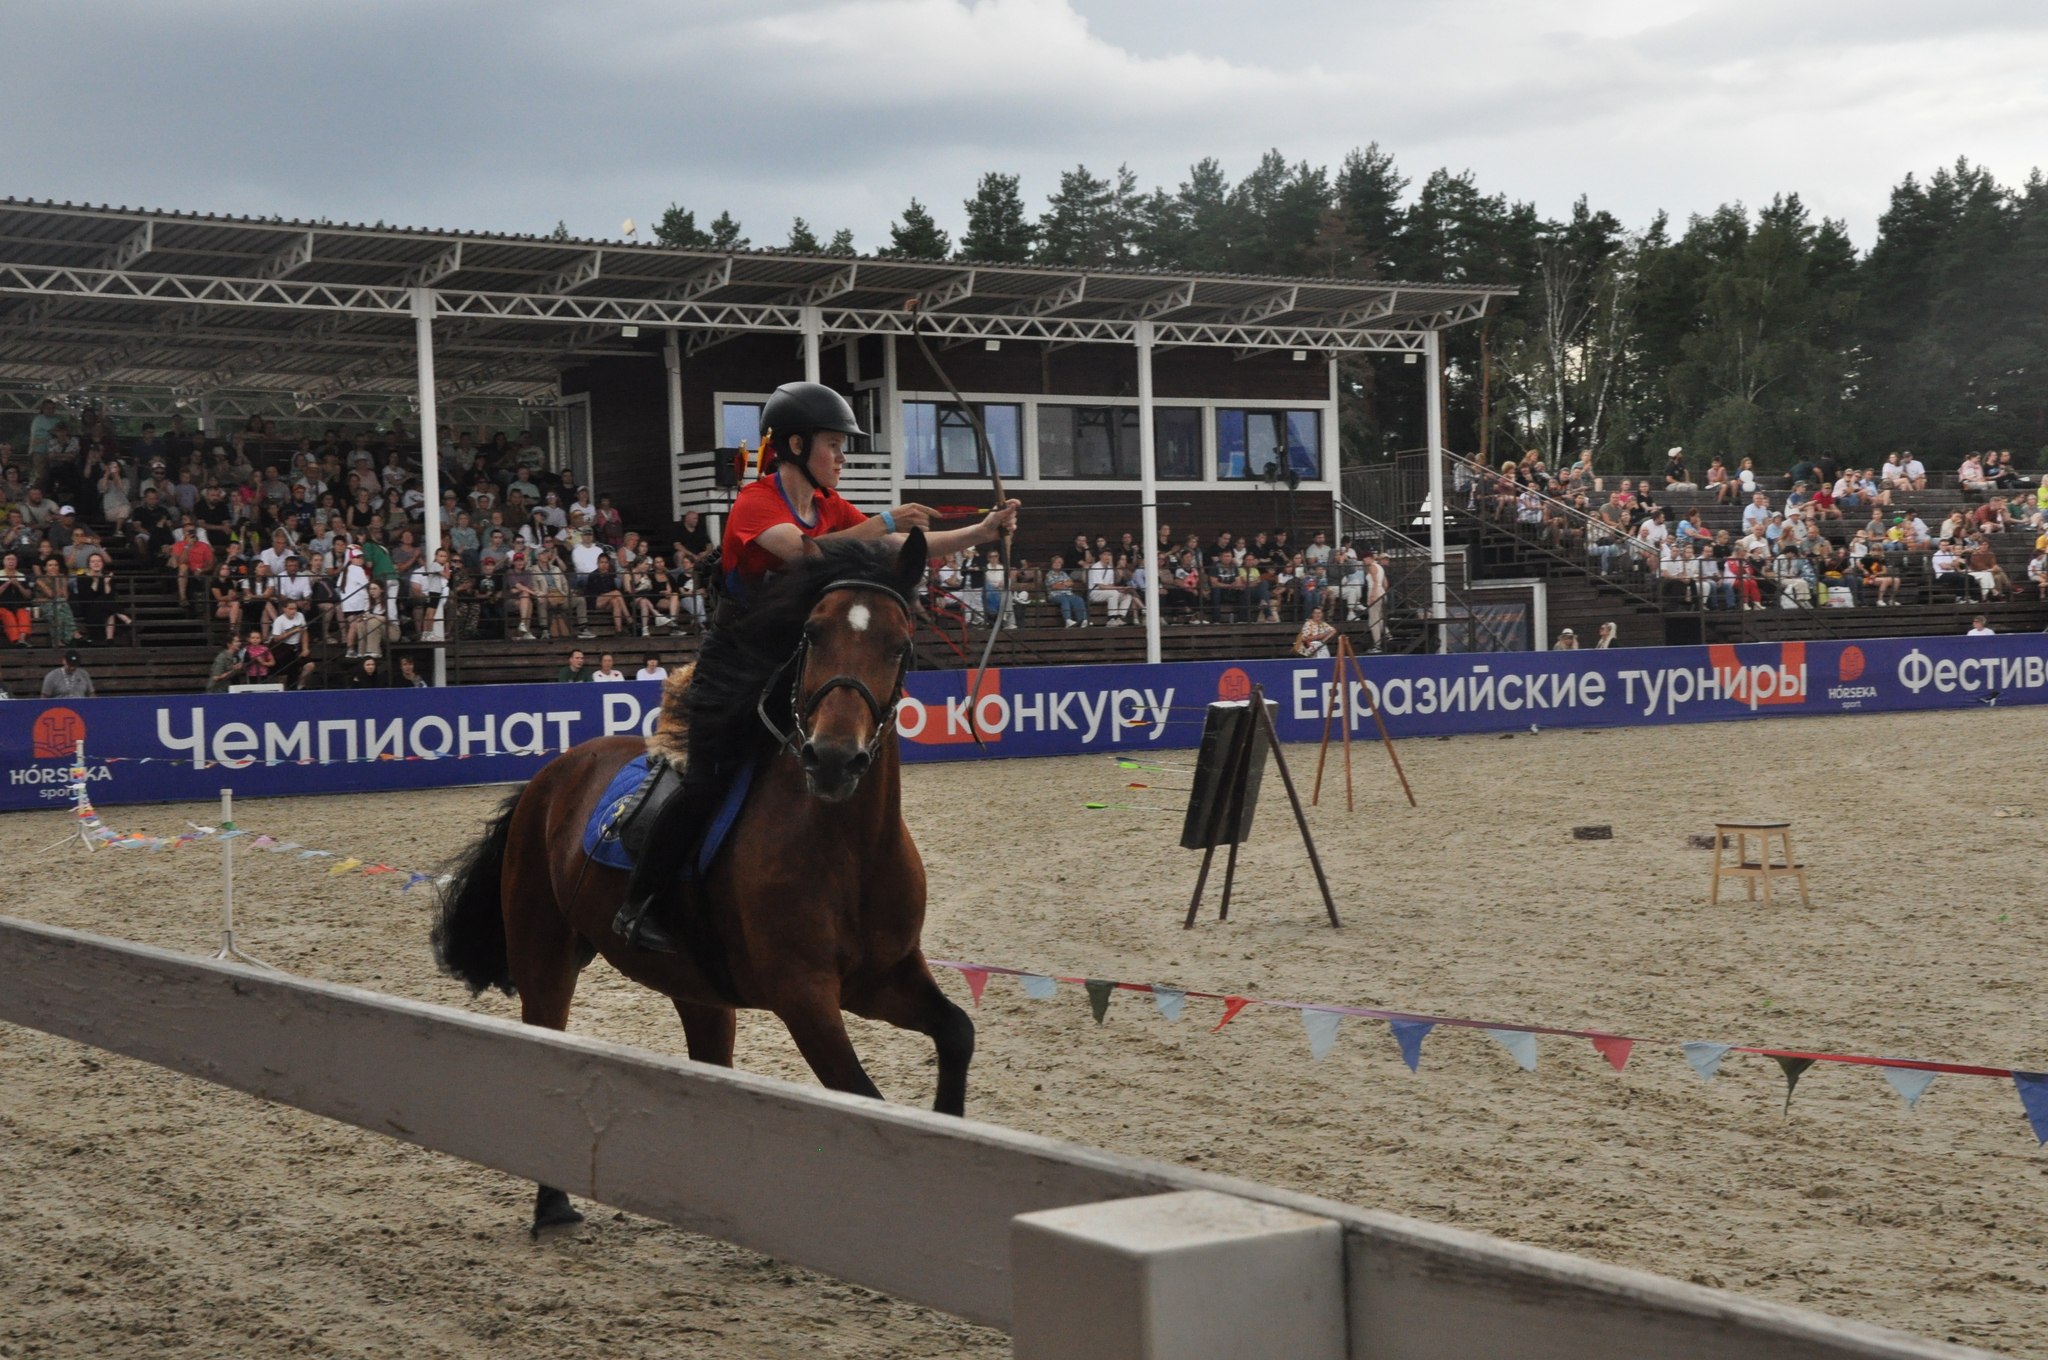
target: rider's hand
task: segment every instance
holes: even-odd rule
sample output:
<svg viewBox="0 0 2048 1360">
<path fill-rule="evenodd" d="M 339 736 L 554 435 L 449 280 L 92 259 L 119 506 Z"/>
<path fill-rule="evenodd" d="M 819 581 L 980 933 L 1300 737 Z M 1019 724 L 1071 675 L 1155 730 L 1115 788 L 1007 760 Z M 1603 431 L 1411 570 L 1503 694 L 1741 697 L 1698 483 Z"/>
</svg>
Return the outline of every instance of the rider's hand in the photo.
<svg viewBox="0 0 2048 1360">
<path fill-rule="evenodd" d="M 937 513 L 930 507 L 916 503 L 908 503 L 894 508 L 890 513 L 898 532 L 906 531 L 913 528 L 929 530 L 938 517 Z"/>
<path fill-rule="evenodd" d="M 1016 526 L 1021 502 L 1014 498 L 1006 500 L 1003 507 L 990 513 L 980 526 L 986 536 L 985 541 L 991 541 L 1013 532 Z"/>
</svg>

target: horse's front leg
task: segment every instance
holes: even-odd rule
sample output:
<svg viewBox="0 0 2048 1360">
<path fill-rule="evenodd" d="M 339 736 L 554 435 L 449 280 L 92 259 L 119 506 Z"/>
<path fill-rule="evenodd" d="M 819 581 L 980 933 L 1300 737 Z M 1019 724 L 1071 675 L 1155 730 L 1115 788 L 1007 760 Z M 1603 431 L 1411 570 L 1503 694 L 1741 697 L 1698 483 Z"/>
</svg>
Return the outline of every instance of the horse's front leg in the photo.
<svg viewBox="0 0 2048 1360">
<path fill-rule="evenodd" d="M 841 1016 L 839 988 L 836 977 L 793 980 L 767 1007 L 782 1020 L 808 1065 L 826 1088 L 882 1100 L 882 1094 L 867 1074 L 854 1049 Z"/>
<path fill-rule="evenodd" d="M 920 953 L 903 959 L 874 985 L 848 997 L 846 1008 L 863 1017 L 880 1020 L 930 1037 L 935 1045 L 938 1064 L 937 1092 L 933 1108 L 940 1113 L 964 1116 L 967 1077 L 975 1046 L 975 1026 L 966 1012 L 946 996 L 933 979 Z"/>
</svg>

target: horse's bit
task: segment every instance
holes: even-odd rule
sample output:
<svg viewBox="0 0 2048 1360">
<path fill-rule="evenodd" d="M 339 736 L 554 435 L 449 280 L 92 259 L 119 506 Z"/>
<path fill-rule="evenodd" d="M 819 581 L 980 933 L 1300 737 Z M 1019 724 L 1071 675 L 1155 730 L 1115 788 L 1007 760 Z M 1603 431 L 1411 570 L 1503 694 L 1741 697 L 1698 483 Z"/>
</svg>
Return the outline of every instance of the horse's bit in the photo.
<svg viewBox="0 0 2048 1360">
<path fill-rule="evenodd" d="M 806 699 L 801 693 L 810 641 L 806 635 L 789 658 L 770 675 L 757 702 L 757 715 L 781 748 L 800 758 L 803 743 L 809 739 L 804 729 L 825 697 L 835 689 L 851 689 L 866 703 L 873 721 L 874 733 L 864 749 L 871 760 L 877 757 L 882 743 L 893 724 L 895 706 L 901 696 L 913 646 L 908 640 L 900 651 L 892 693 L 887 703 L 882 703 L 858 676 L 838 674 L 820 684 Z M 791 684 L 789 700 L 794 721 L 792 730 L 785 732 L 777 726 L 766 710 L 766 701 L 780 675 L 794 666 L 795 674 Z M 904 608 L 907 617 L 916 617 L 910 603 L 895 588 L 878 582 L 851 579 L 832 582 L 820 592 L 820 598 L 840 590 L 863 590 L 886 594 Z"/>
</svg>

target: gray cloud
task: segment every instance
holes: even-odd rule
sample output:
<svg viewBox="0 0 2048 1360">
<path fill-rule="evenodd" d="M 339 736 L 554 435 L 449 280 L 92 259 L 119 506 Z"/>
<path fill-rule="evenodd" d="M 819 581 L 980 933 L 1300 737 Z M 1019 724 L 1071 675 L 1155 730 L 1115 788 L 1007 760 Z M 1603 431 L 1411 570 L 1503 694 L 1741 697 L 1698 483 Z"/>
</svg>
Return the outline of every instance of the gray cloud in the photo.
<svg viewBox="0 0 2048 1360">
<path fill-rule="evenodd" d="M 47 56 L 9 64 L 0 190 L 17 195 L 351 220 L 544 232 L 560 217 L 580 234 L 605 235 L 678 199 L 707 217 L 730 207 L 759 244 L 780 240 L 797 213 L 825 230 L 848 224 L 869 247 L 913 194 L 951 220 L 981 170 L 1018 171 L 1035 200 L 1078 160 L 1104 171 L 1127 159 L 1146 182 L 1177 183 L 1192 160 L 1213 153 L 1239 174 L 1269 145 L 1322 164 L 1377 139 L 1416 177 L 1441 164 L 1475 170 L 1481 184 L 1561 213 L 1581 191 L 1633 223 L 1796 189 L 1865 239 L 1897 177 L 1966 154 L 2015 179 L 2030 169 L 2047 111 L 2048 14 L 2037 6 L 1970 0 L 1938 7 L 1884 0 L 1858 7 L 1853 27 L 1826 0 L 1447 0 L 1426 6 L 1380 0 L 1303 0 L 1286 7 L 1118 0 L 700 0 L 696 3 L 365 2 L 71 0 L 66 5 L 4 4 L 13 51 Z"/>
</svg>

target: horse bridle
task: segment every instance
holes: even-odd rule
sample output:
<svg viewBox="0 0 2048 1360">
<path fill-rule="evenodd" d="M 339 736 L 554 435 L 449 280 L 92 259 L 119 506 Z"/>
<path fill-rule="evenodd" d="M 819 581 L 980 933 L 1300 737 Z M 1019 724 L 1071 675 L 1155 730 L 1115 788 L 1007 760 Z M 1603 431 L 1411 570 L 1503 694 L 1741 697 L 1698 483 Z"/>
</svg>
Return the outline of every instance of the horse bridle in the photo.
<svg viewBox="0 0 2048 1360">
<path fill-rule="evenodd" d="M 913 644 L 908 639 L 899 652 L 896 674 L 888 702 L 881 702 L 859 677 L 842 673 L 825 680 L 805 698 L 802 691 L 810 640 L 808 635 L 801 640 L 789 658 L 770 675 L 757 701 L 757 715 L 781 748 L 800 758 L 803 745 L 809 740 L 805 728 L 826 696 L 836 689 L 853 690 L 865 703 L 873 720 L 874 732 L 865 749 L 872 761 L 893 724 L 894 708 L 901 697 Z M 780 729 L 766 711 L 766 702 L 781 674 L 793 667 L 795 672 L 791 685 L 789 700 L 794 722 L 790 732 Z M 884 594 L 903 607 L 907 619 L 915 619 L 915 611 L 903 594 L 889 585 L 868 580 L 848 579 L 829 583 L 819 594 L 819 598 L 841 590 L 871 591 Z"/>
</svg>

